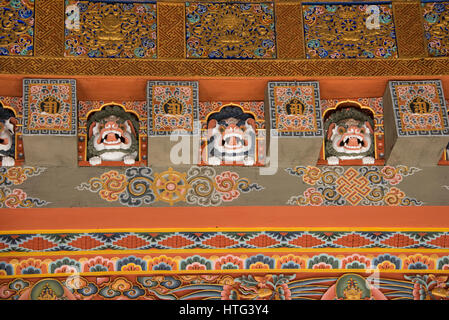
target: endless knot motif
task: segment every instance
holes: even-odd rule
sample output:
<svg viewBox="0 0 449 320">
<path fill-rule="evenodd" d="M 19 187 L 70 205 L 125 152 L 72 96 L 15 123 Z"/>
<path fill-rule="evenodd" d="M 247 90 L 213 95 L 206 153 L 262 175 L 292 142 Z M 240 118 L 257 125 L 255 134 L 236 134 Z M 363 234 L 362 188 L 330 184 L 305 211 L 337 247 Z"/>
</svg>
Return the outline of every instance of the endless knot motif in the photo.
<svg viewBox="0 0 449 320">
<path fill-rule="evenodd" d="M 262 58 L 276 58 L 275 34 L 274 11 L 273 3 L 240 3 L 236 4 L 218 3 L 186 3 L 186 28 L 187 50 L 187 58 L 211 58 L 224 59 L 231 58 L 235 59 Z"/>
<path fill-rule="evenodd" d="M 371 190 L 369 186 L 369 180 L 365 177 L 357 172 L 354 168 L 349 168 L 345 173 L 336 180 L 337 188 L 337 192 L 344 197 L 353 205 L 357 205 L 364 197 L 368 195 Z"/>
<path fill-rule="evenodd" d="M 304 183 L 310 186 L 300 195 L 291 197 L 286 204 L 305 206 L 304 205 L 320 206 L 323 205 L 327 206 L 340 205 L 365 205 L 374 206 L 378 205 L 399 206 L 407 206 L 422 205 L 422 202 L 414 198 L 409 197 L 402 191 L 396 187 L 405 177 L 412 175 L 422 169 L 412 167 L 400 166 L 396 167 L 386 166 L 382 168 L 373 166 L 363 166 L 356 168 L 350 167 L 346 169 L 343 167 L 314 167 L 310 166 L 306 167 L 299 166 L 294 168 L 287 168 L 286 170 L 289 174 L 300 177 Z"/>
</svg>

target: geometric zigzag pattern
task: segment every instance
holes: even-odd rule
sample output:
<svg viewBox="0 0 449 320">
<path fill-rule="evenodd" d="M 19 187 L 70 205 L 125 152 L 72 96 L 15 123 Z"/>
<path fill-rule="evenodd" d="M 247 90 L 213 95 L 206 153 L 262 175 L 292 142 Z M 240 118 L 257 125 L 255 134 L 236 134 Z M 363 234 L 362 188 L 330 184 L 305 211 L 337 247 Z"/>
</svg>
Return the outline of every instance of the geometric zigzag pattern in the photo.
<svg viewBox="0 0 449 320">
<path fill-rule="evenodd" d="M 363 248 L 408 249 L 449 249 L 449 232 L 419 231 L 336 231 L 229 231 L 203 231 L 199 230 L 186 232 L 144 232 L 56 233 L 28 234 L 0 234 L 0 252 L 48 252 L 71 251 L 121 250 L 176 249 L 250 249 L 271 248 L 275 249 L 286 248 L 296 249 L 319 248 L 348 248 L 352 249 Z"/>
</svg>

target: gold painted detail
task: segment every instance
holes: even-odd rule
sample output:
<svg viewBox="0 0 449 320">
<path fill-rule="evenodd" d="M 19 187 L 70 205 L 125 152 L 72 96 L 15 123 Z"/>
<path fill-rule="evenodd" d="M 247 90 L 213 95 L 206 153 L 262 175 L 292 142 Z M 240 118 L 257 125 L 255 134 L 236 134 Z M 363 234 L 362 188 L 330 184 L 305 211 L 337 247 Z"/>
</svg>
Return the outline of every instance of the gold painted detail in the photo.
<svg viewBox="0 0 449 320">
<path fill-rule="evenodd" d="M 370 5 L 339 5 L 303 5 L 306 57 L 309 58 L 330 58 L 334 59 L 345 58 L 398 58 L 392 6 L 386 4 Z"/>
<path fill-rule="evenodd" d="M 103 57 L 112 58 L 156 58 L 156 27 L 156 4 L 110 3 L 102 3 L 86 1 L 77 1 L 71 0 L 68 5 L 79 9 L 79 15 L 72 18 L 80 21 L 75 21 L 70 24 L 66 23 L 65 56 Z"/>
<path fill-rule="evenodd" d="M 306 107 L 303 102 L 296 98 L 292 98 L 285 104 L 286 112 L 288 115 L 303 115 L 305 111 Z"/>
<path fill-rule="evenodd" d="M 58 297 L 49 285 L 50 284 L 46 284 L 42 290 L 40 294 L 37 299 L 40 300 L 58 300 Z"/>
<path fill-rule="evenodd" d="M 434 2 L 422 4 L 423 8 L 424 22 L 425 39 L 427 39 L 427 49 L 430 56 L 449 56 L 449 2 Z"/>
<path fill-rule="evenodd" d="M 0 55 L 33 55 L 34 29 L 34 2 L 28 0 L 10 1 L 0 0 Z"/>
<path fill-rule="evenodd" d="M 181 102 L 178 99 L 174 98 L 170 98 L 170 99 L 166 101 L 163 105 L 163 109 L 165 113 L 173 115 L 181 115 L 183 111 L 183 107 Z"/>
<path fill-rule="evenodd" d="M 51 96 L 50 96 L 46 98 L 39 103 L 39 107 L 42 113 L 43 112 L 53 114 L 58 113 L 60 108 L 60 103 L 58 100 Z"/>
<path fill-rule="evenodd" d="M 431 107 L 432 107 L 430 103 L 424 99 L 418 96 L 411 100 L 408 105 L 411 112 L 413 113 L 426 114 L 431 112 Z"/>
<path fill-rule="evenodd" d="M 187 58 L 216 58 L 220 59 L 233 58 L 241 59 L 254 58 L 276 58 L 274 11 L 274 5 L 271 3 L 249 4 L 207 3 L 208 4 L 192 3 L 186 3 L 187 47 Z"/>
</svg>

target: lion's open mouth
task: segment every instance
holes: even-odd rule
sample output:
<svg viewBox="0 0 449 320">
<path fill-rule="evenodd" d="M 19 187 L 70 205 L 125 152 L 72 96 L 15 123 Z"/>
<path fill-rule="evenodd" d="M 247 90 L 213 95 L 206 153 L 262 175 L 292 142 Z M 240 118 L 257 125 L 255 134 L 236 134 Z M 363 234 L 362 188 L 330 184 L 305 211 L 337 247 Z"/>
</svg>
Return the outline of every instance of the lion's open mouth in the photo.
<svg viewBox="0 0 449 320">
<path fill-rule="evenodd" d="M 364 139 L 361 137 L 357 135 L 349 135 L 344 137 L 343 137 L 338 145 L 341 147 L 352 150 L 359 149 L 366 147 L 366 143 Z"/>
<path fill-rule="evenodd" d="M 245 142 L 243 138 L 239 135 L 230 133 L 232 134 L 227 134 L 223 136 L 222 145 L 227 149 L 236 149 L 241 148 L 244 146 Z"/>
<path fill-rule="evenodd" d="M 128 143 L 128 139 L 122 135 L 122 132 L 113 130 L 111 131 L 106 131 L 102 133 L 102 136 L 100 141 L 99 142 L 100 144 L 103 143 L 107 145 L 117 145 L 122 143 L 126 144 Z"/>
</svg>

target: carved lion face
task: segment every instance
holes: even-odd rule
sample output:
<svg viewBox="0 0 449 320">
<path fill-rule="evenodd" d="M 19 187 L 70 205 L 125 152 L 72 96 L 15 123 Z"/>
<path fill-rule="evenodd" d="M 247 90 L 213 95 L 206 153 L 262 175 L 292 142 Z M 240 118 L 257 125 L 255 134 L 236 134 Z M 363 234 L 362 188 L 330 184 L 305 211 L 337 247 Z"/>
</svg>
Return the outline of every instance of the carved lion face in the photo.
<svg viewBox="0 0 449 320">
<path fill-rule="evenodd" d="M 136 136 L 132 123 L 128 120 L 124 121 L 119 117 L 112 115 L 97 122 L 92 123 L 89 129 L 89 136 L 94 136 L 93 144 L 94 148 L 98 151 L 112 149 L 116 150 L 119 149 L 126 150 L 132 147 L 132 135 Z"/>
<path fill-rule="evenodd" d="M 331 123 L 328 130 L 327 137 L 332 143 L 333 149 L 340 153 L 353 154 L 362 154 L 368 152 L 372 144 L 373 138 L 372 139 L 373 130 L 369 122 L 365 122 L 363 123 L 357 120 L 351 118 L 340 121 L 337 125 L 336 123 Z"/>
<path fill-rule="evenodd" d="M 6 120 L 0 120 L 0 150 L 3 151 L 7 151 L 11 149 L 13 142 L 16 122 L 14 118 L 10 118 Z"/>
<path fill-rule="evenodd" d="M 229 154 L 242 154 L 251 148 L 252 139 L 255 135 L 255 120 L 250 118 L 245 121 L 231 117 L 219 121 L 213 120 L 209 120 L 208 127 L 211 135 L 215 136 L 214 142 L 214 146 L 219 152 Z"/>
</svg>

